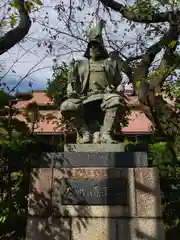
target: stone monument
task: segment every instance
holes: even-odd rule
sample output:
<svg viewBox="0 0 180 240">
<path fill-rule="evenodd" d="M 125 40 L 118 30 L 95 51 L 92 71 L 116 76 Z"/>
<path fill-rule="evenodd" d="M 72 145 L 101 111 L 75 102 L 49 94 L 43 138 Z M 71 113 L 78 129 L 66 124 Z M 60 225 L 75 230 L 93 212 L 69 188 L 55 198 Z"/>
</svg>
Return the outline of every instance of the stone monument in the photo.
<svg viewBox="0 0 180 240">
<path fill-rule="evenodd" d="M 113 133 L 118 125 L 118 121 L 123 117 L 125 106 L 123 96 L 123 88 L 121 84 L 121 63 L 110 58 L 103 44 L 102 31 L 104 22 L 100 21 L 97 25 L 90 30 L 89 35 L 90 39 L 85 54 L 86 60 L 72 62 L 70 67 L 68 89 L 68 99 L 63 102 L 60 108 L 62 113 L 74 126 L 78 134 L 77 142 L 73 144 L 66 144 L 63 152 L 50 153 L 46 154 L 42 162 L 37 163 L 33 166 L 37 176 L 31 180 L 28 208 L 27 231 L 26 240 L 56 239 L 65 240 L 78 240 L 82 239 L 91 240 L 141 240 L 165 240 L 162 218 L 160 192 L 158 173 L 154 168 L 148 168 L 148 161 L 147 152 L 126 152 L 123 143 L 116 142 L 113 137 Z"/>
</svg>

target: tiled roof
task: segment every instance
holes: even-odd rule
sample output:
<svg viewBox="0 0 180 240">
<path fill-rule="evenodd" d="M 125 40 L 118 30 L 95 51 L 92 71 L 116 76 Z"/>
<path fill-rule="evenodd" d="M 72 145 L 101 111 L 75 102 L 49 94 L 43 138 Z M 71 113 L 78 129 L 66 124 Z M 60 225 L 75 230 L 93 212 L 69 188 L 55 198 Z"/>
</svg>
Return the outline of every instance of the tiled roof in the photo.
<svg viewBox="0 0 180 240">
<path fill-rule="evenodd" d="M 128 126 L 123 128 L 122 127 L 122 132 L 125 133 L 147 133 L 152 131 L 152 125 L 150 121 L 145 115 L 144 113 L 139 110 L 132 110 L 130 116 L 128 116 L 129 122 Z"/>
<path fill-rule="evenodd" d="M 33 98 L 31 100 L 25 101 L 18 101 L 16 105 L 14 106 L 19 109 L 19 108 L 23 108 L 27 106 L 29 103 L 33 102 L 37 102 L 37 104 L 42 106 L 47 105 L 52 105 L 53 103 L 48 97 L 45 92 L 46 91 L 32 91 Z"/>
<path fill-rule="evenodd" d="M 126 101 L 128 105 L 133 107 L 131 111 L 131 114 L 128 116 L 129 122 L 128 126 L 123 128 L 121 131 L 128 134 L 135 133 L 150 133 L 152 130 L 152 125 L 148 118 L 145 115 L 145 114 L 138 109 L 139 102 L 136 96 L 131 96 L 128 92 L 124 95 L 126 95 Z M 60 111 L 56 110 L 40 110 L 40 114 L 41 116 L 39 121 L 36 125 L 35 128 L 35 132 L 48 133 L 55 133 L 69 132 L 70 130 L 63 124 L 62 124 Z M 42 106 L 53 105 L 53 102 L 49 99 L 44 91 L 33 91 L 32 94 L 33 94 L 33 98 L 31 100 L 27 101 L 19 101 L 15 106 L 16 108 L 21 109 L 25 108 L 28 104 L 32 102 L 36 102 L 37 104 Z M 21 120 L 26 121 L 25 117 L 22 115 L 17 115 L 16 117 Z"/>
</svg>

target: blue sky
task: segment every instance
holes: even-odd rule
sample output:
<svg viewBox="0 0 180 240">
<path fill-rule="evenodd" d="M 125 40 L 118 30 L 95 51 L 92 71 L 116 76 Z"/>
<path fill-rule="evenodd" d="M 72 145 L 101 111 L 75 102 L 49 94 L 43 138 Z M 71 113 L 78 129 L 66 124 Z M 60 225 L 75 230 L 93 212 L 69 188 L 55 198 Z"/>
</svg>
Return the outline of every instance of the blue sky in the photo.
<svg viewBox="0 0 180 240">
<path fill-rule="evenodd" d="M 53 7 L 60 2 L 57 0 L 44 0 L 44 7 L 40 11 L 32 13 L 31 17 L 39 21 L 34 23 L 33 23 L 29 33 L 26 37 L 26 41 L 22 42 L 14 47 L 6 53 L 0 56 L 0 62 L 4 69 L 0 73 L 1 81 L 7 83 L 10 88 L 14 87 L 19 80 L 24 79 L 17 89 L 21 91 L 29 90 L 29 81 L 32 85 L 31 89 L 44 89 L 46 86 L 47 79 L 51 78 L 52 74 L 53 58 L 56 57 L 59 63 L 63 61 L 69 62 L 72 57 L 81 58 L 83 53 L 79 53 L 69 54 L 72 48 L 76 48 L 78 50 L 84 50 L 85 46 L 80 42 L 62 33 L 66 31 L 63 20 L 59 21 L 57 13 Z M 105 29 L 113 40 L 120 40 L 119 45 L 123 44 L 128 41 L 132 41 L 135 39 L 135 35 L 132 31 L 124 37 L 124 30 L 127 26 L 127 25 L 120 15 L 113 11 L 112 19 L 121 21 L 118 24 L 118 32 L 114 33 L 113 31 L 115 28 L 113 24 L 108 21 Z M 54 30 L 61 31 L 59 38 L 53 41 L 55 51 L 50 55 L 45 52 L 46 48 L 44 47 L 37 47 L 37 43 L 41 43 L 45 40 L 49 41 L 50 39 L 48 33 L 43 31 L 42 22 L 44 16 L 47 11 L 49 18 L 48 25 L 54 33 L 58 33 Z M 78 36 L 82 34 L 82 29 L 86 30 L 90 20 L 94 20 L 93 16 L 86 14 L 93 12 L 97 3 L 97 0 L 92 0 L 93 4 L 92 7 L 87 7 L 81 12 L 76 12 L 75 14 L 76 20 L 85 22 L 81 29 L 73 25 L 75 34 L 79 31 Z M 100 16 L 106 20 L 109 18 L 107 14 L 100 10 Z M 137 25 L 136 32 L 143 32 L 142 25 Z M 66 8 L 64 18 L 68 13 L 68 8 Z M 66 5 L 68 4 L 69 0 L 63 0 Z"/>
<path fill-rule="evenodd" d="M 75 54 L 72 56 L 66 53 L 71 49 L 71 47 L 83 50 L 85 47 L 80 43 L 76 40 L 66 36 L 67 35 L 60 34 L 60 38 L 56 40 L 54 44 L 56 51 L 50 55 L 47 54 L 44 47 L 37 47 L 37 43 L 42 41 L 46 39 L 49 40 L 49 35 L 45 32 L 42 31 L 42 26 L 37 22 L 33 23 L 29 33 L 26 37 L 27 40 L 15 46 L 6 53 L 0 56 L 0 61 L 4 69 L 0 73 L 1 80 L 7 84 L 12 88 L 20 79 L 24 79 L 18 89 L 24 90 L 29 89 L 29 81 L 31 81 L 33 89 L 45 88 L 47 79 L 52 77 L 52 67 L 53 63 L 52 59 L 56 56 L 59 62 L 64 61 L 68 62 L 72 57 L 78 58 L 82 57 L 83 53 Z M 65 27 L 62 21 L 61 22 L 56 18 L 58 17 L 56 12 L 53 8 L 60 1 L 56 0 L 47 1 L 49 0 L 44 0 L 44 7 L 39 11 L 31 14 L 32 19 L 34 17 L 42 22 L 43 17 L 45 16 L 46 12 L 48 12 L 49 18 L 49 26 L 56 29 L 61 31 L 65 31 Z M 89 21 L 93 19 L 93 17 L 86 14 L 94 11 L 94 5 L 91 7 L 86 7 L 84 11 L 76 13 L 76 19 L 85 23 L 84 29 L 88 27 Z M 107 15 L 103 12 L 101 12 L 101 17 L 107 20 Z M 112 17 L 118 19 L 121 17 L 114 13 Z M 93 4 L 97 4 L 97 0 L 92 0 Z M 123 32 L 124 25 L 122 25 L 120 32 Z M 107 26 L 107 30 L 112 29 L 112 26 Z M 70 0 L 63 0 L 67 4 Z M 3 2 L 8 1 L 6 0 L 2 0 Z"/>
<path fill-rule="evenodd" d="M 16 89 L 16 91 L 20 92 L 24 92 L 26 91 L 28 92 L 34 90 L 41 90 L 46 89 L 46 82 L 44 81 L 34 81 L 32 85 L 31 86 L 32 80 L 28 78 L 25 79 L 25 80 L 20 83 Z M 8 88 L 6 87 L 4 87 L 4 90 L 8 92 L 10 90 L 8 89 L 13 89 L 16 84 L 17 84 L 19 80 L 20 79 L 15 76 L 8 76 L 7 78 L 8 84 Z"/>
<path fill-rule="evenodd" d="M 38 89 L 45 88 L 46 84 L 47 78 L 51 78 L 52 72 L 52 56 L 48 56 L 45 52 L 45 49 L 38 48 L 37 45 L 38 42 L 43 40 L 47 34 L 42 32 L 42 28 L 37 23 L 33 23 L 27 37 L 26 41 L 16 45 L 6 53 L 0 56 L 0 62 L 3 68 L 0 72 L 1 81 L 5 82 L 12 89 L 17 83 L 19 81 L 23 78 L 24 79 L 20 85 L 18 86 L 18 90 L 22 91 L 29 90 L 29 82 L 32 82 L 32 89 Z M 37 13 L 32 13 L 30 18 L 34 17 L 38 18 L 40 16 L 44 16 L 45 9 L 49 11 L 51 16 L 55 16 L 54 11 L 52 7 L 46 8 L 48 1 L 44 1 L 46 5 Z M 8 1 L 4 0 L 2 1 Z"/>
</svg>

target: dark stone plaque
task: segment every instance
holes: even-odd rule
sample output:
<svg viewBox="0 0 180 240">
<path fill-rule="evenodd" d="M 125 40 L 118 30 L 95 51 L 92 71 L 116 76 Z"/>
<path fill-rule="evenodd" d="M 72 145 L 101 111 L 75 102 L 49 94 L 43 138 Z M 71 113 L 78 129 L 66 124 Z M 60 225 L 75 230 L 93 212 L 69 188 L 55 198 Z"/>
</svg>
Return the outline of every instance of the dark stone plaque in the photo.
<svg viewBox="0 0 180 240">
<path fill-rule="evenodd" d="M 74 168 L 78 167 L 79 168 L 84 167 L 88 168 L 89 167 L 111 167 L 124 168 L 147 167 L 148 165 L 148 160 L 147 153 L 145 152 L 51 152 L 47 153 L 44 153 L 43 157 L 40 158 L 38 162 L 36 158 L 31 164 L 31 167 L 38 168 Z M 16 166 L 23 167 L 23 163 L 16 161 L 12 161 L 12 166 Z"/>
<path fill-rule="evenodd" d="M 56 154 L 56 158 L 54 158 L 54 167 L 58 168 L 61 167 L 113 167 L 124 168 L 143 167 L 147 167 L 148 165 L 147 153 L 143 152 L 66 152 L 62 153 L 53 153 Z"/>
<path fill-rule="evenodd" d="M 104 179 L 102 180 L 70 180 L 69 179 L 68 184 L 69 185 L 64 188 L 64 192 L 62 194 L 62 201 L 63 205 L 126 205 L 128 204 L 127 199 L 127 183 L 126 179 Z"/>
</svg>

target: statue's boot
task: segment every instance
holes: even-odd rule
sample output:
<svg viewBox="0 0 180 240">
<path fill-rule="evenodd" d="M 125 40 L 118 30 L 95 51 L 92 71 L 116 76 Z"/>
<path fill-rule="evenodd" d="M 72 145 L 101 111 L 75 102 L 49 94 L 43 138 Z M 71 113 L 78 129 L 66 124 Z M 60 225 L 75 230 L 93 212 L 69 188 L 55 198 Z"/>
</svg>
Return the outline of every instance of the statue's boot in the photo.
<svg viewBox="0 0 180 240">
<path fill-rule="evenodd" d="M 115 123 L 118 110 L 117 108 L 111 108 L 113 109 L 108 109 L 105 114 L 104 120 L 101 132 L 101 142 L 104 143 L 116 143 L 116 142 L 112 137 L 112 131 L 113 133 Z"/>
<path fill-rule="evenodd" d="M 78 137 L 78 143 L 88 143 L 92 142 L 92 137 L 90 132 L 83 118 L 84 117 L 76 117 L 74 121 L 73 122 L 75 127 L 77 131 Z"/>
</svg>

